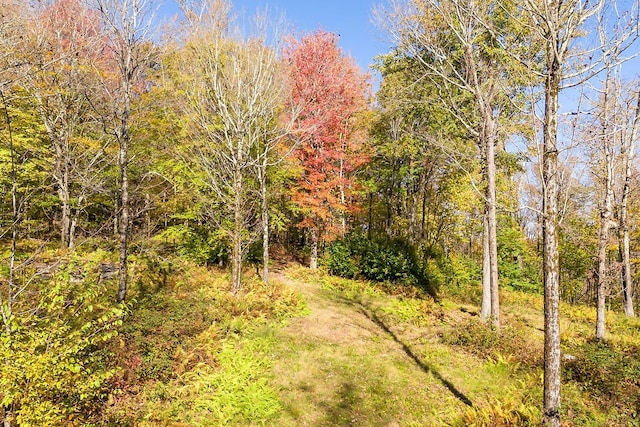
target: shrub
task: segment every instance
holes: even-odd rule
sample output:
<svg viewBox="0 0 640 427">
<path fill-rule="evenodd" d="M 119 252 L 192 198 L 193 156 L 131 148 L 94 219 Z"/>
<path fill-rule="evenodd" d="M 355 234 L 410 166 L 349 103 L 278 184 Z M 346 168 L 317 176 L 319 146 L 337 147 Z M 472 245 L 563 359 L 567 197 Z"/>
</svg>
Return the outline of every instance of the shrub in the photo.
<svg viewBox="0 0 640 427">
<path fill-rule="evenodd" d="M 360 268 L 348 241 L 339 240 L 332 243 L 327 249 L 325 263 L 330 274 L 350 279 L 357 277 L 360 273 Z"/>
<path fill-rule="evenodd" d="M 0 383 L 4 408 L 13 408 L 13 415 L 20 426 L 79 425 L 87 422 L 102 407 L 107 380 L 115 374 L 115 370 L 107 367 L 105 344 L 114 337 L 123 312 L 121 306 L 103 307 L 106 288 L 93 282 L 90 278 L 98 279 L 97 264 L 82 265 L 75 260 L 63 259 L 54 277 L 46 280 L 30 282 L 28 296 L 14 302 L 12 317 L 5 319 L 5 326 L 0 336 L 0 349 L 2 360 L 0 364 Z"/>
<path fill-rule="evenodd" d="M 415 258 L 411 252 L 411 249 L 403 242 L 399 240 L 395 240 L 387 242 L 372 241 L 362 249 L 364 249 L 360 256 L 360 263 L 363 277 L 367 279 L 380 282 L 385 281 L 395 281 L 416 282 L 418 279 L 416 275 L 418 269 Z"/>
<path fill-rule="evenodd" d="M 402 239 L 369 239 L 357 234 L 347 236 L 343 239 L 332 242 L 327 249 L 324 261 L 327 268 L 331 274 L 350 279 L 359 277 L 376 282 L 386 282 L 401 283 L 419 287 L 424 289 L 435 298 L 437 288 L 445 279 L 437 262 L 429 257 L 433 255 L 424 250 L 421 257 L 414 248 Z"/>
<path fill-rule="evenodd" d="M 593 396 L 617 407 L 619 413 L 625 413 L 630 416 L 637 416 L 637 412 L 640 408 L 640 379 L 637 375 L 640 371 L 640 363 L 634 351 L 627 353 L 604 342 L 596 341 L 591 341 L 571 350 L 577 358 L 573 363 L 564 365 L 564 373 L 567 379 L 582 384 L 583 388 L 590 391 Z"/>
<path fill-rule="evenodd" d="M 203 226 L 191 226 L 182 224 L 175 226 L 171 226 L 154 238 L 160 240 L 165 244 L 175 247 L 178 254 L 191 261 L 199 265 L 226 264 L 229 256 L 229 245 L 224 233 L 215 231 Z"/>
<path fill-rule="evenodd" d="M 445 343 L 464 347 L 469 352 L 485 358 L 494 358 L 507 357 L 513 359 L 514 363 L 532 366 L 541 364 L 542 349 L 534 352 L 534 348 L 540 344 L 530 340 L 530 333 L 527 326 L 517 322 L 509 324 L 503 324 L 499 334 L 494 327 L 482 322 L 476 318 L 472 318 L 455 325 L 443 335 L 442 339 Z"/>
</svg>

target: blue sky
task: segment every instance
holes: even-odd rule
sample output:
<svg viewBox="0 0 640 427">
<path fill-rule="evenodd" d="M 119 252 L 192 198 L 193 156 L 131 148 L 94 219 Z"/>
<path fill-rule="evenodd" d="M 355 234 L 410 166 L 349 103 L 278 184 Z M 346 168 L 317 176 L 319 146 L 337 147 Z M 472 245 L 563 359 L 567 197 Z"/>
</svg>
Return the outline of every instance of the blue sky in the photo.
<svg viewBox="0 0 640 427">
<path fill-rule="evenodd" d="M 267 6 L 269 14 L 279 17 L 283 14 L 287 22 L 293 29 L 297 35 L 309 33 L 320 28 L 340 35 L 340 47 L 354 58 L 362 69 L 367 71 L 372 63 L 375 56 L 388 50 L 388 44 L 382 41 L 384 36 L 380 30 L 376 29 L 371 19 L 373 6 L 383 0 L 231 0 L 235 13 L 249 17 L 254 15 L 257 10 L 263 11 Z M 161 10 L 163 15 L 177 13 L 178 9 L 174 0 L 164 0 L 164 5 Z"/>
</svg>

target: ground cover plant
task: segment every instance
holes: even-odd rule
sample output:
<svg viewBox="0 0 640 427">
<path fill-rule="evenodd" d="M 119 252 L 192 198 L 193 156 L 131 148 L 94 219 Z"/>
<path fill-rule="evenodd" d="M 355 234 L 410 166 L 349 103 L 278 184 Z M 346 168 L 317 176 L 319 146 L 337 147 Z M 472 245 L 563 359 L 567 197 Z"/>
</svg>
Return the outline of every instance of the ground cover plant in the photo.
<svg viewBox="0 0 640 427">
<path fill-rule="evenodd" d="M 438 302 L 422 289 L 411 286 L 346 279 L 294 265 L 276 274 L 272 288 L 262 286 L 256 277 L 247 281 L 246 301 L 229 294 L 224 275 L 184 264 L 170 287 L 143 298 L 125 326 L 129 338 L 120 351 L 129 354 L 121 359 L 132 361 L 121 373 L 106 416 L 115 425 L 207 425 L 252 426 L 256 425 L 381 426 L 389 425 L 512 426 L 539 425 L 542 369 L 541 295 L 504 290 L 504 324 L 500 333 L 478 320 L 477 308 L 464 299 L 448 296 L 444 287 Z M 606 345 L 592 342 L 583 335 L 595 315 L 592 309 L 563 305 L 564 396 L 563 417 L 566 426 L 633 425 L 637 422 L 637 324 L 612 314 L 611 324 L 619 328 L 620 340 Z"/>
</svg>

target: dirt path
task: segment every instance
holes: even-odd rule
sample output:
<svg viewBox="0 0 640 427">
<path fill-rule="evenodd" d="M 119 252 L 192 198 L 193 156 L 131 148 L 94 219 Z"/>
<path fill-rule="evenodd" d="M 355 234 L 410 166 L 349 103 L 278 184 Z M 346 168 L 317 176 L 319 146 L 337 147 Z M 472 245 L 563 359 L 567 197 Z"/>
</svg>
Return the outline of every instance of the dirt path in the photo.
<svg viewBox="0 0 640 427">
<path fill-rule="evenodd" d="M 281 346 L 275 358 L 274 375 L 285 409 L 277 425 L 291 426 L 381 426 L 442 425 L 439 411 L 443 405 L 461 409 L 472 403 L 439 373 L 439 369 L 424 352 L 431 352 L 424 345 L 414 346 L 404 341 L 401 334 L 376 316 L 377 301 L 370 299 L 363 301 L 343 298 L 336 292 L 322 290 L 318 285 L 301 282 L 280 274 L 275 278 L 305 296 L 310 314 L 293 320 L 280 337 Z"/>
<path fill-rule="evenodd" d="M 378 328 L 362 311 L 358 311 L 354 306 L 331 299 L 324 295 L 319 287 L 299 281 L 290 279 L 282 275 L 279 280 L 297 291 L 305 297 L 310 311 L 308 316 L 295 320 L 288 329 L 293 336 L 324 340 L 328 343 L 339 344 L 349 344 L 363 340 L 368 342 L 371 338 L 379 333 Z"/>
</svg>

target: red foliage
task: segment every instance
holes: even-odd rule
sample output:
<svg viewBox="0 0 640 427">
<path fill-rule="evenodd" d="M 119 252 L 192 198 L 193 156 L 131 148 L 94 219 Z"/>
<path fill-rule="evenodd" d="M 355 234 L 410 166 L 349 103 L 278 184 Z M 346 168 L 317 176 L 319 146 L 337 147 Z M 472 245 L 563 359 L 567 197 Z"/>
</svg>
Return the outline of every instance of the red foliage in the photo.
<svg viewBox="0 0 640 427">
<path fill-rule="evenodd" d="M 38 20 L 50 43 L 58 43 L 54 47 L 70 54 L 97 58 L 100 53 L 96 42 L 101 30 L 100 18 L 97 12 L 87 8 L 81 0 L 55 0 L 43 8 L 39 15 Z"/>
<path fill-rule="evenodd" d="M 368 156 L 360 150 L 362 134 L 354 124 L 355 115 L 366 110 L 370 91 L 370 76 L 362 72 L 350 57 L 345 56 L 337 44 L 337 35 L 319 30 L 298 40 L 291 40 L 284 54 L 290 68 L 290 79 L 292 86 L 292 104 L 300 107 L 301 111 L 296 121 L 298 132 L 302 137 L 295 154 L 303 171 L 294 194 L 294 199 L 306 215 L 300 226 L 327 233 L 330 237 L 335 228 L 335 216 L 350 209 L 349 201 L 356 186 L 353 171 L 367 161 Z M 344 194 L 345 203 L 341 202 Z"/>
</svg>

